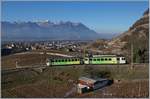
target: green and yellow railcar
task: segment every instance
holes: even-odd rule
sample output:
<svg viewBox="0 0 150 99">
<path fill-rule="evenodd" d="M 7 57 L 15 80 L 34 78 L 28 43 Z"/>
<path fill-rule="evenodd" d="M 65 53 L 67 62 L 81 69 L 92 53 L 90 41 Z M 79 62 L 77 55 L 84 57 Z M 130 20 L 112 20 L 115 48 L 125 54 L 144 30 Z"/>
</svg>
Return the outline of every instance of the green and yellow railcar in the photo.
<svg viewBox="0 0 150 99">
<path fill-rule="evenodd" d="M 64 65 L 75 65 L 90 64 L 96 64 L 94 65 L 98 64 L 96 65 L 107 64 L 105 65 L 110 64 L 125 64 L 126 62 L 126 61 L 125 57 L 118 56 L 114 55 L 101 55 L 97 56 L 90 57 L 80 58 L 76 57 L 68 58 L 61 58 L 55 59 L 57 58 L 53 59 L 48 59 L 47 64 L 46 62 L 47 66 L 52 66 L 59 65 L 57 66 Z"/>
<path fill-rule="evenodd" d="M 59 59 L 49 59 L 47 63 L 48 66 L 59 65 L 76 65 L 81 64 L 81 62 L 80 58 L 61 58 Z"/>
<path fill-rule="evenodd" d="M 91 57 L 93 58 L 89 58 L 89 64 L 117 64 L 118 63 L 116 57 Z"/>
</svg>

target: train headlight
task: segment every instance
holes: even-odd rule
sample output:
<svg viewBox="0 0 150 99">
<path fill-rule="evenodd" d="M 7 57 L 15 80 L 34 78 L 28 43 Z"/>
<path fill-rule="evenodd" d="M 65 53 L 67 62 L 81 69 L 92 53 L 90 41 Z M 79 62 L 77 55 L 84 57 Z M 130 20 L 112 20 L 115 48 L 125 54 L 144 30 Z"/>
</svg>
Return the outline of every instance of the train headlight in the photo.
<svg viewBox="0 0 150 99">
<path fill-rule="evenodd" d="M 48 62 L 45 64 L 48 66 L 51 64 Z"/>
</svg>

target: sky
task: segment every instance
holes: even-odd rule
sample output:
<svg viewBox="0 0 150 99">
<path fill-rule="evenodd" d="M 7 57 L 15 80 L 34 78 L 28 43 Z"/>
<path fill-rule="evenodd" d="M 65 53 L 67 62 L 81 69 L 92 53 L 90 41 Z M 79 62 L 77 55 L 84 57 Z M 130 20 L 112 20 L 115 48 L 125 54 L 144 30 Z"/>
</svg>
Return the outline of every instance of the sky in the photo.
<svg viewBox="0 0 150 99">
<path fill-rule="evenodd" d="M 80 22 L 84 24 L 91 29 L 92 29 L 99 33 L 107 33 L 116 34 L 121 33 L 125 31 L 137 20 L 141 17 L 143 13 L 148 7 L 148 1 L 105 1 L 95 1 L 91 2 L 79 1 L 74 2 L 72 1 L 69 2 L 57 1 L 58 2 L 50 1 L 3 1 L 1 5 L 2 5 L 1 12 L 2 12 L 2 16 L 1 20 L 4 21 L 8 21 L 12 22 L 17 21 L 36 21 L 49 20 L 53 22 L 66 21 L 76 22 Z"/>
</svg>

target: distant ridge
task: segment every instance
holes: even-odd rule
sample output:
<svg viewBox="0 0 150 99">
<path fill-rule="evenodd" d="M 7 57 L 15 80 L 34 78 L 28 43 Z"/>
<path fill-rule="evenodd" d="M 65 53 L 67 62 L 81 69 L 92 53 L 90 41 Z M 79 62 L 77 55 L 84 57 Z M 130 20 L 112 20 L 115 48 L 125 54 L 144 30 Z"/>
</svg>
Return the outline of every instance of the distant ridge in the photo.
<svg viewBox="0 0 150 99">
<path fill-rule="evenodd" d="M 81 23 L 74 23 L 69 21 L 65 22 L 54 23 L 48 20 L 47 21 L 29 22 L 31 21 L 27 22 L 2 22 L 2 39 L 41 39 L 58 40 L 91 40 L 96 39 L 101 37 L 101 35 L 97 33 L 93 30 L 89 29 L 88 27 Z"/>
</svg>

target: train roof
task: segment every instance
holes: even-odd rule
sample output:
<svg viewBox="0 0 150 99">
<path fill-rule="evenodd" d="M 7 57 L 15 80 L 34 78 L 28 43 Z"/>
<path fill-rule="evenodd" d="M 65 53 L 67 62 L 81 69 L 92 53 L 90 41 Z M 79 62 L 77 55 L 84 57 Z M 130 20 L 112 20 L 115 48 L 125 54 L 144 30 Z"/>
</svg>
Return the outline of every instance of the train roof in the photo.
<svg viewBox="0 0 150 99">
<path fill-rule="evenodd" d="M 92 57 L 101 57 L 105 56 L 110 57 L 117 56 L 115 55 L 92 55 Z"/>
<path fill-rule="evenodd" d="M 90 78 L 84 77 L 80 77 L 79 80 L 89 83 L 95 83 L 97 81 L 95 80 Z"/>
<path fill-rule="evenodd" d="M 92 57 L 124 57 L 121 55 L 92 55 Z"/>
<path fill-rule="evenodd" d="M 51 57 L 47 59 L 80 59 L 80 57 L 52 57 L 54 58 Z"/>
</svg>

